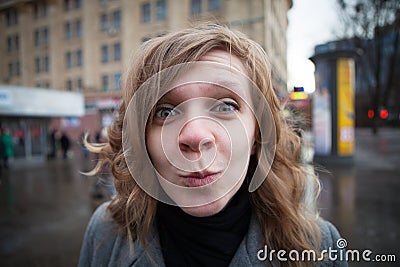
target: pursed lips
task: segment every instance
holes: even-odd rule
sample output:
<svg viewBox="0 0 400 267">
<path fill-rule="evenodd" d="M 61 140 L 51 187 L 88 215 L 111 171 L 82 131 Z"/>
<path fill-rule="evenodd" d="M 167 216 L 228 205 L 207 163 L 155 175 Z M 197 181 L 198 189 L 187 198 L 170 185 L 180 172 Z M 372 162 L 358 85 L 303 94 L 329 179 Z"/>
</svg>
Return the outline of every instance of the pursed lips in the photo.
<svg viewBox="0 0 400 267">
<path fill-rule="evenodd" d="M 181 180 L 184 185 L 184 186 L 191 187 L 195 187 L 204 186 L 211 183 L 217 179 L 219 178 L 221 172 L 211 172 L 206 171 L 202 172 L 195 172 L 180 176 L 184 179 Z"/>
</svg>

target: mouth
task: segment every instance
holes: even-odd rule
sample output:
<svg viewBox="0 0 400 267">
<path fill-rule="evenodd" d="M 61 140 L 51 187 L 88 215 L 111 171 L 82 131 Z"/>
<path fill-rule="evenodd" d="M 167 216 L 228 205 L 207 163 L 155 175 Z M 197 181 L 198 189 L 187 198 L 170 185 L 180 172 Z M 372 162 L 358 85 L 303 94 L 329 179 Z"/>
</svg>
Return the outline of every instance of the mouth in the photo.
<svg viewBox="0 0 400 267">
<path fill-rule="evenodd" d="M 220 176 L 220 172 L 194 172 L 187 175 L 180 176 L 184 179 L 182 179 L 184 186 L 189 187 L 198 187 L 207 185 L 213 182 L 219 178 Z"/>
</svg>

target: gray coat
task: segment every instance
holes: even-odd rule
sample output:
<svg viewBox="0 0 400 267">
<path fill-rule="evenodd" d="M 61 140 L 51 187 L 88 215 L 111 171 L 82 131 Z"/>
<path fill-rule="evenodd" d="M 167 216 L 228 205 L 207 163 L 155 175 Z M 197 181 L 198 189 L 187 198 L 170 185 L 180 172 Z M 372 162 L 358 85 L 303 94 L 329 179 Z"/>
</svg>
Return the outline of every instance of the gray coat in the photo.
<svg viewBox="0 0 400 267">
<path fill-rule="evenodd" d="M 165 266 L 163 258 L 157 230 L 154 229 L 148 240 L 147 254 L 138 240 L 134 243 L 132 248 L 129 244 L 126 234 L 123 234 L 118 226 L 112 219 L 107 209 L 108 203 L 104 203 L 94 213 L 87 227 L 82 247 L 78 267 L 94 266 L 98 267 L 105 266 Z M 254 217 L 251 220 L 248 232 L 239 246 L 229 266 L 271 266 L 270 262 L 265 257 L 265 251 L 271 252 L 262 244 L 260 229 L 257 222 Z M 322 249 L 338 249 L 336 242 L 340 237 L 338 232 L 332 224 L 321 219 L 319 223 L 322 235 Z M 318 266 L 347 266 L 347 262 L 343 261 L 324 261 Z M 272 262 L 272 266 L 279 266 L 279 261 L 275 258 Z M 287 254 L 283 256 L 289 258 Z M 276 257 L 276 253 L 272 255 Z"/>
</svg>

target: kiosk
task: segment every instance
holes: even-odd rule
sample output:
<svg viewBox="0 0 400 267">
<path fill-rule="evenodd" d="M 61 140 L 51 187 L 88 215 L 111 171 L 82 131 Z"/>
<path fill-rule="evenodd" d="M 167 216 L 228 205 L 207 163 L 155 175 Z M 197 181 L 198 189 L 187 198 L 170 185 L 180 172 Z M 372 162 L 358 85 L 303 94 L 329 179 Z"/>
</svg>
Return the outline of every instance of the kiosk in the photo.
<svg viewBox="0 0 400 267">
<path fill-rule="evenodd" d="M 334 161 L 339 161 L 345 163 L 352 163 L 355 143 L 354 137 L 355 123 L 355 110 L 354 106 L 355 86 L 355 63 L 353 58 L 354 52 L 343 47 L 335 47 L 334 49 L 326 51 L 319 51 L 318 45 L 315 50 L 315 54 L 310 58 L 315 64 L 315 71 L 316 89 L 313 96 L 312 119 L 312 127 L 314 138 L 315 161 L 319 162 Z"/>
</svg>

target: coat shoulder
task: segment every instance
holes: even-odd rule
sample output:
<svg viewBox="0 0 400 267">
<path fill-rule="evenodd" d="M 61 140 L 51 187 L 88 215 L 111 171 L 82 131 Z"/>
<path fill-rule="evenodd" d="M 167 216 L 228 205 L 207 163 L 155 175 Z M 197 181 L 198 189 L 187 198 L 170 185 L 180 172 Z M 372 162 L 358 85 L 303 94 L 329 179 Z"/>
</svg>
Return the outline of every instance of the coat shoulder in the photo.
<svg viewBox="0 0 400 267">
<path fill-rule="evenodd" d="M 325 256 L 329 256 L 328 261 L 321 266 L 348 267 L 348 264 L 345 258 L 346 253 L 345 248 L 347 244 L 346 240 L 342 238 L 339 232 L 335 226 L 330 222 L 320 218 L 318 221 L 318 225 L 320 229 L 321 235 L 321 239 L 320 252 L 325 254 Z"/>
</svg>

